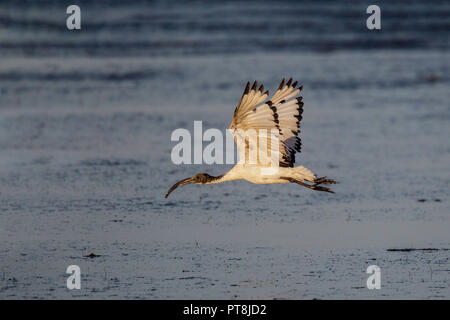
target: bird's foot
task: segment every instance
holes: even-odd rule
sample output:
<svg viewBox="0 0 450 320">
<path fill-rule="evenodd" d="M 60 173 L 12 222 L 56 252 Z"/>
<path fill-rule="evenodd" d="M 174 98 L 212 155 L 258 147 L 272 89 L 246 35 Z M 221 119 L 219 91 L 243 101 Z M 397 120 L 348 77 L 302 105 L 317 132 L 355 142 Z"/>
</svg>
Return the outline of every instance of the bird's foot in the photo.
<svg viewBox="0 0 450 320">
<path fill-rule="evenodd" d="M 329 188 L 320 186 L 315 184 L 311 186 L 311 189 L 319 191 L 322 191 L 332 193 L 334 194 L 336 192 L 334 192 L 330 189 Z"/>
<path fill-rule="evenodd" d="M 331 179 L 329 179 L 325 176 L 323 177 L 321 177 L 317 178 L 313 181 L 315 185 L 322 184 L 337 184 L 338 182 Z"/>
<path fill-rule="evenodd" d="M 305 187 L 312 189 L 312 190 L 321 191 L 332 193 L 334 193 L 332 190 L 326 187 L 323 187 L 319 185 L 316 183 L 312 185 L 302 182 L 290 177 L 280 177 L 293 183 L 296 183 Z M 334 181 L 331 183 L 336 183 L 335 181 L 326 179 L 326 181 Z M 322 178 L 327 178 L 325 177 L 324 177 Z M 318 179 L 323 179 L 321 178 L 320 178 Z"/>
</svg>

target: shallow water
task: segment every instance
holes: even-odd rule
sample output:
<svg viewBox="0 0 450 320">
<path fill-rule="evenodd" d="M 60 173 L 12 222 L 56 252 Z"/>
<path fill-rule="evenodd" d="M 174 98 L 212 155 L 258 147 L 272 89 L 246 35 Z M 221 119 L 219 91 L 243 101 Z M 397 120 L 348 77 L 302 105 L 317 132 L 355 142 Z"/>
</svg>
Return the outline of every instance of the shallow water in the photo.
<svg viewBox="0 0 450 320">
<path fill-rule="evenodd" d="M 24 47 L 6 48 L 2 40 L 0 65 L 0 298 L 139 298 L 144 299 L 247 298 L 251 299 L 376 298 L 450 298 L 450 263 L 448 250 L 388 251 L 393 248 L 450 249 L 450 209 L 450 161 L 449 54 L 447 49 L 431 44 L 417 48 L 341 49 L 296 51 L 298 47 L 248 54 L 245 47 L 238 53 L 205 50 L 200 54 L 172 54 L 165 56 L 153 50 L 147 55 L 131 47 L 130 53 L 104 54 L 98 51 L 60 56 L 60 47 L 52 46 L 49 56 L 42 56 L 38 51 L 27 52 Z M 198 172 L 223 173 L 231 167 L 224 165 L 175 165 L 170 161 L 171 133 L 176 128 L 193 129 L 193 120 L 203 120 L 203 128 L 227 128 L 246 81 L 257 79 L 273 91 L 282 77 L 294 77 L 303 84 L 304 110 L 301 135 L 303 147 L 296 161 L 320 175 L 326 175 L 340 182 L 334 195 L 315 192 L 295 185 L 256 185 L 238 181 L 208 187 L 193 185 L 178 189 L 166 200 L 163 195 L 174 182 Z M 66 287 L 66 267 L 72 264 L 81 266 L 82 290 L 69 291 Z M 381 268 L 382 290 L 368 290 L 366 268 L 374 263 Z M 90 259 L 90 252 L 100 256 Z"/>
<path fill-rule="evenodd" d="M 68 4 L 57 0 L 32 0 L 18 1 L 4 0 L 0 14 L 0 25 L 4 31 L 0 35 L 0 50 L 7 55 L 112 56 L 151 56 L 247 53 L 262 52 L 298 52 L 309 51 L 328 52 L 336 50 L 413 49 L 435 49 L 448 50 L 450 46 L 448 17 L 450 13 L 450 4 L 446 1 L 425 2 L 420 0 L 402 1 L 378 1 L 377 5 L 382 9 L 382 32 L 371 32 L 366 27 L 366 9 L 371 3 L 364 0 L 320 1 L 209 1 L 207 5 L 202 1 L 163 1 L 141 0 L 137 1 L 107 0 L 102 1 L 82 0 L 76 2 L 81 7 L 82 32 L 70 32 L 65 28 L 66 8 Z"/>
</svg>

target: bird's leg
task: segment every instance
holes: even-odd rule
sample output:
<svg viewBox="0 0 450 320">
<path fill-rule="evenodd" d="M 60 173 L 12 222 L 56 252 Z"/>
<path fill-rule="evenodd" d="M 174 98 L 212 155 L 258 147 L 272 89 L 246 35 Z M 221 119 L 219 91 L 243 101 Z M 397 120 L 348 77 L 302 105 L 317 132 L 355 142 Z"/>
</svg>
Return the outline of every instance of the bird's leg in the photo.
<svg viewBox="0 0 450 320">
<path fill-rule="evenodd" d="M 287 180 L 292 183 L 296 183 L 305 187 L 309 188 L 313 190 L 322 191 L 332 193 L 334 193 L 331 189 L 317 185 L 318 184 L 310 185 L 308 184 L 295 179 L 290 177 L 281 177 L 279 178 Z"/>
<path fill-rule="evenodd" d="M 331 179 L 329 179 L 325 176 L 323 177 L 317 178 L 314 180 L 314 184 L 337 184 L 338 182 Z"/>
</svg>

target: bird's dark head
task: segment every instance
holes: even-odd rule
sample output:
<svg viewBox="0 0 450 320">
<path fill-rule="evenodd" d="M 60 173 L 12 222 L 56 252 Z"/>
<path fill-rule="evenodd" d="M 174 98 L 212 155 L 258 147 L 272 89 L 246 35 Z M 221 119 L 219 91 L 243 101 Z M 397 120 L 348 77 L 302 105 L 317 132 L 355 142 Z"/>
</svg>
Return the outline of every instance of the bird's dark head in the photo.
<svg viewBox="0 0 450 320">
<path fill-rule="evenodd" d="M 205 173 L 199 173 L 192 177 L 187 178 L 180 181 L 173 185 L 168 191 L 165 196 L 166 199 L 169 196 L 172 191 L 181 186 L 194 183 L 197 184 L 205 184 L 217 178 Z"/>
</svg>

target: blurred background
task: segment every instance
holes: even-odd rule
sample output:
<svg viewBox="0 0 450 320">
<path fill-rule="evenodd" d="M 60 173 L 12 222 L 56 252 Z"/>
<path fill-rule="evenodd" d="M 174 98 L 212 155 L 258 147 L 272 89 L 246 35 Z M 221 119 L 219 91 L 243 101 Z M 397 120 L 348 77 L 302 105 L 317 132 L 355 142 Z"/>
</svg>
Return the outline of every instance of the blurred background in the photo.
<svg viewBox="0 0 450 320">
<path fill-rule="evenodd" d="M 450 4 L 446 1 L 142 1 L 1 1 L 0 11 L 0 298 L 144 298 L 148 299 L 257 298 L 450 298 L 450 281 L 449 242 L 450 126 L 450 53 Z M 209 187 L 191 186 L 176 190 L 167 201 L 162 196 L 174 182 L 198 172 L 224 173 L 230 166 L 174 165 L 170 159 L 172 131 L 178 128 L 193 129 L 193 120 L 203 120 L 203 128 L 227 129 L 246 82 L 256 80 L 272 92 L 283 78 L 292 77 L 303 84 L 304 112 L 302 123 L 302 151 L 296 161 L 321 176 L 326 175 L 341 182 L 332 196 L 289 185 L 256 186 L 242 181 Z M 82 290 L 69 291 L 65 286 L 65 268 L 72 263 L 80 265 L 83 279 Z M 384 290 L 367 290 L 365 269 L 370 263 L 381 266 Z M 73 3 L 81 7 L 81 30 L 66 29 L 66 8 Z M 373 3 L 381 7 L 381 30 L 366 29 L 367 7 Z M 433 248 L 438 250 L 388 251 L 393 248 Z"/>
</svg>

